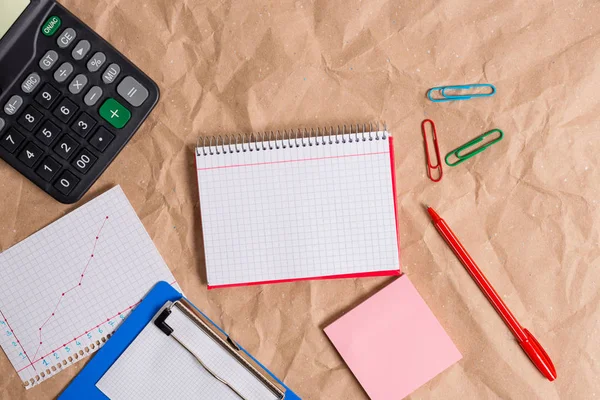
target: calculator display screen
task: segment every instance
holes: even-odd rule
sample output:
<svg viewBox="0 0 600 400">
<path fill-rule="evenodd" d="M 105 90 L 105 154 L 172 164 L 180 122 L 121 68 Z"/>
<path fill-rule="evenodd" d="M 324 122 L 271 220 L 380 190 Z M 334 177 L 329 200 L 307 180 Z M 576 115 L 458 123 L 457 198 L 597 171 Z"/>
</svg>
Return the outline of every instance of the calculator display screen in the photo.
<svg viewBox="0 0 600 400">
<path fill-rule="evenodd" d="M 0 40 L 22 13 L 26 9 L 30 2 L 29 0 L 0 0 Z"/>
</svg>

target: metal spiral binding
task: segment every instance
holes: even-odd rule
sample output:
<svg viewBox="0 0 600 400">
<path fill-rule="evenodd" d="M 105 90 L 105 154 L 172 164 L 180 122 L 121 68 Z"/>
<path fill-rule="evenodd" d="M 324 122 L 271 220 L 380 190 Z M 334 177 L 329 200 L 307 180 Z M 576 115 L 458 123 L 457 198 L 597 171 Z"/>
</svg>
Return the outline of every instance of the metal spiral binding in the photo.
<svg viewBox="0 0 600 400">
<path fill-rule="evenodd" d="M 32 386 L 38 383 L 43 379 L 54 374 L 78 361 L 80 359 L 84 358 L 98 350 L 103 346 L 112 335 L 109 333 L 97 340 L 93 341 L 84 347 L 74 352 L 66 358 L 54 365 L 47 365 L 45 370 L 40 370 L 34 377 L 22 382 L 23 386 L 26 387 Z"/>
<path fill-rule="evenodd" d="M 388 135 L 386 123 L 375 122 L 377 123 L 350 125 L 348 129 L 345 125 L 335 127 L 310 129 L 282 130 L 245 134 L 223 135 L 198 138 L 196 145 L 196 156 L 205 156 L 257 151 L 264 151 L 313 146 L 321 146 L 363 141 L 386 140 Z"/>
</svg>

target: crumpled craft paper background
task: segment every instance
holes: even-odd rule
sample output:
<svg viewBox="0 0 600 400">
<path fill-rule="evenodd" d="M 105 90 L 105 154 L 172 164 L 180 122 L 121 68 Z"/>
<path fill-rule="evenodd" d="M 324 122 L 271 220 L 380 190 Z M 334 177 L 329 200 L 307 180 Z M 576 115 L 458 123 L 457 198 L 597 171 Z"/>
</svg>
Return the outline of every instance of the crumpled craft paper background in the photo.
<svg viewBox="0 0 600 400">
<path fill-rule="evenodd" d="M 207 292 L 193 149 L 198 137 L 280 129 L 385 121 L 395 138 L 396 168 L 403 268 L 463 354 L 464 359 L 412 394 L 411 399 L 590 399 L 600 395 L 600 298 L 599 199 L 600 191 L 600 4 L 597 0 L 513 1 L 420 0 L 210 1 L 174 0 L 64 0 L 60 1 L 151 76 L 163 90 L 160 103 L 138 133 L 79 205 L 120 183 L 186 295 L 305 399 L 367 399 L 321 329 L 389 282 L 389 278 L 304 282 Z M 431 225 L 422 204 L 434 205 L 455 231 L 523 325 L 535 333 L 557 365 L 558 380 L 551 384 L 531 364 L 476 286 Z M 3 251 L 78 206 L 58 204 L 9 167 L 0 162 L 0 247 Z M 506 139 L 457 168 L 445 167 L 441 184 L 427 180 L 420 123 L 425 117 L 436 121 L 442 155 L 491 128 L 501 128 Z M 79 363 L 27 392 L 3 353 L 0 357 L 0 398 L 5 399 L 54 399 L 85 363 Z M 425 100 L 426 89 L 435 85 L 492 82 L 499 90 L 493 98 L 438 104 Z"/>
</svg>

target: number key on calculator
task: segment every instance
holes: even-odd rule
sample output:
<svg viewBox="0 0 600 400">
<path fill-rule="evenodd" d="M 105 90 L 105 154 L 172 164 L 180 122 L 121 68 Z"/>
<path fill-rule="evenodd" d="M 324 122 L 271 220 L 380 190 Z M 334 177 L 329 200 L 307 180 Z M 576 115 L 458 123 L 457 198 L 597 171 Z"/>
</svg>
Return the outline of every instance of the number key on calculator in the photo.
<svg viewBox="0 0 600 400">
<path fill-rule="evenodd" d="M 0 157 L 53 197 L 63 203 L 72 203 L 79 200 L 126 145 L 148 116 L 158 101 L 160 91 L 154 82 L 97 34 L 54 0 L 21 0 L 0 3 L 0 72 Z"/>
</svg>

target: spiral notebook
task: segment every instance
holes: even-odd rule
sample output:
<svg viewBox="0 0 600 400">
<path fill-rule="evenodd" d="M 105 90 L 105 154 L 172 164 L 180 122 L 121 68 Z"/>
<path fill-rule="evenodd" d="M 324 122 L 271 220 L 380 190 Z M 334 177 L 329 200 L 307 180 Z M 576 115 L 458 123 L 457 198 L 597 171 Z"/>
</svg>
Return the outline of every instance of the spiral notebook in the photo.
<svg viewBox="0 0 600 400">
<path fill-rule="evenodd" d="M 393 140 L 385 128 L 362 125 L 358 127 L 312 131 L 273 133 L 243 137 L 204 138 L 196 150 L 196 160 L 208 287 L 213 288 L 292 281 L 297 280 L 399 275 L 400 271 L 394 168 Z"/>
</svg>

